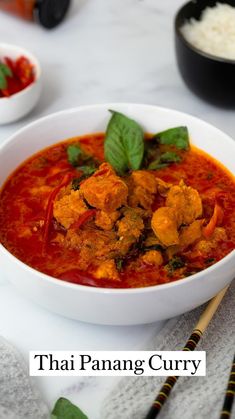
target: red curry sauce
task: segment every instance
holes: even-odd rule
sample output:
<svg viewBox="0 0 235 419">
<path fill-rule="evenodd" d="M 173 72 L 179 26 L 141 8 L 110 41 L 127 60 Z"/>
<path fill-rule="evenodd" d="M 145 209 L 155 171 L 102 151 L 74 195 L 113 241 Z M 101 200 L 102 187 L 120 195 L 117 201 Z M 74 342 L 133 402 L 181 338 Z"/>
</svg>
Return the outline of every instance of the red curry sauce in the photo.
<svg viewBox="0 0 235 419">
<path fill-rule="evenodd" d="M 71 173 L 72 177 L 77 175 L 77 171 L 68 163 L 66 151 L 67 145 L 79 140 L 76 138 L 57 144 L 38 153 L 22 164 L 7 180 L 0 195 L 0 242 L 14 255 L 28 265 L 42 272 L 67 281 L 87 285 L 114 288 L 142 287 L 170 282 L 199 271 L 220 260 L 235 248 L 235 182 L 231 175 L 213 159 L 196 148 L 192 148 L 186 152 L 182 153 L 182 160 L 180 164 L 173 164 L 163 169 L 155 171 L 156 176 L 167 182 L 178 184 L 182 178 L 187 185 L 197 189 L 202 199 L 203 207 L 203 217 L 208 220 L 212 216 L 216 198 L 223 209 L 224 215 L 221 225 L 226 229 L 227 239 L 220 242 L 218 246 L 205 255 L 200 254 L 190 247 L 184 253 L 186 264 L 183 273 L 180 269 L 170 273 L 163 266 L 159 267 L 138 263 L 133 260 L 121 273 L 121 282 L 93 278 L 89 273 L 80 272 L 78 251 L 63 247 L 55 243 L 49 243 L 45 253 L 43 239 L 43 230 L 40 226 L 40 220 L 45 219 L 45 206 L 52 189 L 58 186 L 66 174 Z M 85 150 L 102 160 L 104 135 L 97 134 L 78 138 Z M 154 210 L 163 205 L 164 198 L 158 196 L 154 204 Z"/>
</svg>

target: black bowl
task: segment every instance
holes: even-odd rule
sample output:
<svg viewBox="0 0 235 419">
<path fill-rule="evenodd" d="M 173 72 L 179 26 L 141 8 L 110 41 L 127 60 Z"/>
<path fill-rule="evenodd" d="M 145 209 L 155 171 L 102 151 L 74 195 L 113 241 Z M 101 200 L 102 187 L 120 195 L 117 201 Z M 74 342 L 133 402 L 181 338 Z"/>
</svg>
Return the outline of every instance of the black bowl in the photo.
<svg viewBox="0 0 235 419">
<path fill-rule="evenodd" d="M 235 7 L 235 0 L 195 0 L 187 3 L 179 10 L 175 18 L 175 43 L 177 62 L 182 77 L 186 84 L 191 90 L 202 98 L 216 105 L 226 107 L 235 108 L 235 60 L 231 60 L 217 57 L 204 52 L 196 48 L 186 41 L 181 31 L 182 25 L 191 18 L 199 20 L 203 11 L 207 7 L 214 7 L 218 2 L 229 4 Z"/>
</svg>

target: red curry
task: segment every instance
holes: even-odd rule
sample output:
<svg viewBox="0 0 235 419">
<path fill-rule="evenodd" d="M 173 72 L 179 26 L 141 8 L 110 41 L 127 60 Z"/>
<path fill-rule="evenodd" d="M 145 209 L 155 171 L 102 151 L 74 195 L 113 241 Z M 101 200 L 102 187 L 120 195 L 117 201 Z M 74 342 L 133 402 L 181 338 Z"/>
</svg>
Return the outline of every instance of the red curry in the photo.
<svg viewBox="0 0 235 419">
<path fill-rule="evenodd" d="M 235 183 L 231 175 L 215 161 L 207 155 L 195 148 L 179 152 L 181 163 L 176 162 L 156 170 L 140 170 L 131 172 L 119 177 L 108 163 L 104 163 L 104 152 L 103 148 L 104 134 L 95 134 L 62 142 L 38 153 L 22 164 L 7 180 L 1 192 L 0 211 L 0 242 L 15 256 L 28 265 L 51 276 L 71 282 L 87 285 L 114 288 L 144 287 L 174 281 L 200 271 L 215 263 L 234 249 L 235 239 Z M 67 146 L 79 142 L 84 151 L 95 157 L 101 164 L 92 174 L 79 181 L 79 187 L 74 186 L 80 172 L 67 161 Z"/>
</svg>

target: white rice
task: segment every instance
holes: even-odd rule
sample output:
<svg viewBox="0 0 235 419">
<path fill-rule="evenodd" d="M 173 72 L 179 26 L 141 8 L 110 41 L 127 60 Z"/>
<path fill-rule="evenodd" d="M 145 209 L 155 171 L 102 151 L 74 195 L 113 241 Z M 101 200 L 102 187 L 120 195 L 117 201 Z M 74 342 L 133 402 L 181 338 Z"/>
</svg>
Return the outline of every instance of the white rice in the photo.
<svg viewBox="0 0 235 419">
<path fill-rule="evenodd" d="M 235 8 L 227 4 L 218 3 L 213 7 L 207 7 L 203 12 L 200 21 L 192 19 L 182 26 L 181 31 L 186 40 L 195 47 L 214 56 L 235 60 Z"/>
</svg>

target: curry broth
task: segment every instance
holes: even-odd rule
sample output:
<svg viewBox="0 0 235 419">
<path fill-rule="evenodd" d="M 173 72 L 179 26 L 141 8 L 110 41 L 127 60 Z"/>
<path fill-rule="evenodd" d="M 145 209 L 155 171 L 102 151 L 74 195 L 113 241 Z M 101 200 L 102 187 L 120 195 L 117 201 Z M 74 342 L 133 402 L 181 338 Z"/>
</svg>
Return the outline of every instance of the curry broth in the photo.
<svg viewBox="0 0 235 419">
<path fill-rule="evenodd" d="M 39 152 L 23 163 L 7 180 L 1 191 L 0 212 L 0 241 L 10 252 L 22 261 L 32 267 L 51 276 L 71 282 L 86 285 L 113 288 L 120 288 L 143 287 L 171 282 L 200 271 L 218 261 L 234 249 L 235 245 L 235 182 L 231 175 L 212 158 L 194 147 L 187 151 L 181 152 L 182 161 L 151 173 L 165 182 L 175 185 L 183 180 L 186 185 L 196 189 L 200 195 L 203 207 L 203 213 L 201 218 L 206 225 L 213 214 L 216 200 L 223 210 L 223 218 L 220 222 L 219 228 L 224 229 L 225 233 L 221 235 L 214 246 L 207 248 L 205 253 L 196 247 L 199 240 L 183 249 L 173 252 L 173 256 L 183 258 L 184 264 L 169 269 L 169 253 L 162 247 L 162 263 L 157 264 L 147 263 L 143 258 L 143 248 L 138 249 L 139 239 L 125 259 L 124 265 L 119 272 L 119 279 L 95 277 L 92 262 L 85 270 L 80 268 L 82 264 L 79 250 L 66 245 L 62 242 L 67 233 L 64 227 L 53 222 L 49 235 L 50 239 L 45 249 L 44 236 L 44 224 L 48 199 L 62 181 L 65 175 L 69 175 L 71 179 L 78 176 L 77 170 L 68 163 L 66 150 L 68 145 L 79 141 L 83 148 L 100 160 L 104 160 L 104 152 L 103 148 L 104 134 L 100 133 L 67 140 Z M 150 210 L 155 211 L 165 205 L 166 198 L 158 193 L 155 198 Z M 94 219 L 89 219 L 80 229 L 80 234 L 87 230 L 93 231 Z M 97 235 L 101 234 L 100 229 L 96 227 Z"/>
</svg>

